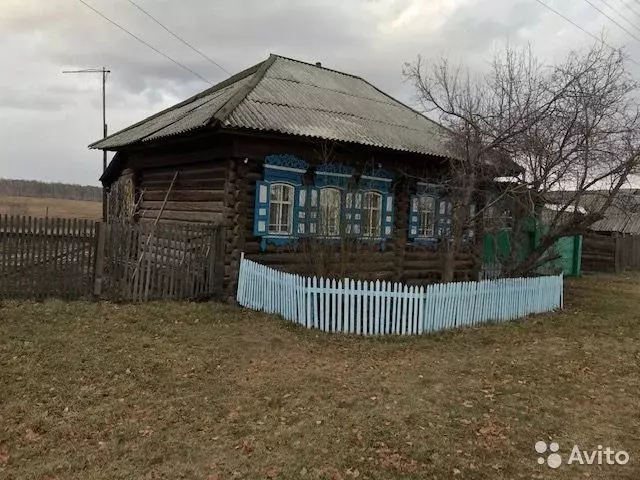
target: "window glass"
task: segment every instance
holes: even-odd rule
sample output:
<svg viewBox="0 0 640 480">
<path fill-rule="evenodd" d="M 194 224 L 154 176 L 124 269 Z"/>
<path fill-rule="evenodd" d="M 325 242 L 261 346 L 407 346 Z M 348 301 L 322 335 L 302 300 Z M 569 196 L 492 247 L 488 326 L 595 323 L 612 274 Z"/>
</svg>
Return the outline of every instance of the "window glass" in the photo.
<svg viewBox="0 0 640 480">
<path fill-rule="evenodd" d="M 381 194 L 374 192 L 365 192 L 363 196 L 363 216 L 362 235 L 366 237 L 371 237 L 375 238 L 380 237 L 381 224 L 382 196 Z"/>
<path fill-rule="evenodd" d="M 293 213 L 294 187 L 290 185 L 282 184 L 272 184 L 270 190 L 270 207 L 269 230 L 269 234 L 284 235 L 289 235 L 292 233 Z"/>
<path fill-rule="evenodd" d="M 483 215 L 483 220 L 485 229 L 490 230 L 510 229 L 513 223 L 513 218 L 510 209 L 500 204 L 494 204 L 485 208 Z"/>
<path fill-rule="evenodd" d="M 434 237 L 435 217 L 435 199 L 430 196 L 423 195 L 419 197 L 418 207 L 419 219 L 419 227 L 418 236 L 427 238 Z"/>
<path fill-rule="evenodd" d="M 326 236 L 339 236 L 340 232 L 341 206 L 341 194 L 339 190 L 334 188 L 322 188 L 320 192 L 320 234 Z"/>
</svg>

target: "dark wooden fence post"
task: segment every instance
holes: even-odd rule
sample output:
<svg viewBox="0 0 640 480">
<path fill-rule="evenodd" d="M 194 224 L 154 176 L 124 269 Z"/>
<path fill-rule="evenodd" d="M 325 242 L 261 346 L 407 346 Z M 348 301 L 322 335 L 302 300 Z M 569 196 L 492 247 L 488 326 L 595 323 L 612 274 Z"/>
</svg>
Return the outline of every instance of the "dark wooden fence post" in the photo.
<svg viewBox="0 0 640 480">
<path fill-rule="evenodd" d="M 109 225 L 99 221 L 96 225 L 96 253 L 94 270 L 93 277 L 94 275 L 93 284 L 93 296 L 98 299 L 102 294 L 102 290 L 104 278 L 104 267 L 106 250 L 105 246 L 109 229 Z"/>
<path fill-rule="evenodd" d="M 98 222 L 96 225 L 96 249 L 95 256 L 94 279 L 94 287 L 93 294 L 95 298 L 99 298 L 102 294 L 105 257 L 105 247 L 108 225 L 102 222 Z"/>
<path fill-rule="evenodd" d="M 619 236 L 616 236 L 615 239 L 614 257 L 615 267 L 615 275 L 620 274 L 621 270 L 621 257 L 622 253 L 621 244 L 621 240 Z"/>
</svg>

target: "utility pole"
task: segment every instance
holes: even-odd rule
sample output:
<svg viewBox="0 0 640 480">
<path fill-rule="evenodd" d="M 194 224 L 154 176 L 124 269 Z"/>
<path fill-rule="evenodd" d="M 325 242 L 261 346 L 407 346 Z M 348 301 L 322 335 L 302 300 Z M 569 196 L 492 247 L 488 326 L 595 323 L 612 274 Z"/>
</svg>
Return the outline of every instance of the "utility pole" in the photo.
<svg viewBox="0 0 640 480">
<path fill-rule="evenodd" d="M 102 74 L 102 112 L 103 134 L 103 138 L 107 138 L 108 130 L 106 120 L 106 78 L 107 74 L 112 72 L 104 67 L 100 69 L 88 69 L 67 71 L 63 71 L 62 73 L 69 74 L 100 73 Z M 108 210 L 107 207 L 108 199 L 106 190 L 103 185 L 103 199 L 102 203 L 103 217 L 103 221 L 107 222 L 107 214 Z M 107 152 L 103 148 L 103 174 L 106 170 L 107 166 Z"/>
</svg>

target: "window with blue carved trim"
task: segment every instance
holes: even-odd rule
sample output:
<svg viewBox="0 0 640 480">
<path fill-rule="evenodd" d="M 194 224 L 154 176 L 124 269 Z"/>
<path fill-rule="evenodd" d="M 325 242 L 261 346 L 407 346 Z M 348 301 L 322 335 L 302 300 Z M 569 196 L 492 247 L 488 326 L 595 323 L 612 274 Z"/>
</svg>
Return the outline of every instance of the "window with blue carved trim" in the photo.
<svg viewBox="0 0 640 480">
<path fill-rule="evenodd" d="M 320 189 L 320 196 L 319 227 L 320 235 L 330 237 L 336 237 L 340 235 L 341 231 L 341 210 L 342 198 L 341 191 L 336 188 L 325 187 Z"/>
<path fill-rule="evenodd" d="M 445 230 L 447 211 L 447 206 L 445 201 L 440 198 L 442 195 L 441 186 L 434 184 L 418 182 L 417 187 L 417 194 L 411 195 L 409 206 L 409 228 L 408 237 L 419 243 L 431 243 L 436 241 L 436 239 L 443 236 Z"/>
<path fill-rule="evenodd" d="M 292 185 L 274 183 L 270 185 L 270 195 L 269 202 L 270 206 L 269 225 L 269 234 L 280 235 L 291 235 L 293 232 L 293 218 L 294 194 L 295 190 Z"/>
<path fill-rule="evenodd" d="M 382 195 L 376 192 L 368 191 L 363 193 L 362 204 L 362 213 L 363 217 L 362 226 L 362 233 L 363 237 L 378 238 L 381 236 L 382 199 Z"/>
<path fill-rule="evenodd" d="M 390 189 L 394 174 L 381 170 L 368 171 L 355 179 L 353 167 L 336 164 L 322 164 L 315 168 L 313 185 L 305 185 L 304 177 L 309 166 L 304 161 L 291 155 L 271 155 L 265 158 L 264 179 L 256 182 L 254 217 L 254 234 L 261 238 L 261 249 L 266 250 L 268 244 L 285 245 L 307 236 L 325 238 L 337 238 L 344 234 L 381 242 L 382 249 L 386 240 L 392 236 L 394 221 L 394 199 Z"/>
<path fill-rule="evenodd" d="M 436 200 L 433 196 L 421 195 L 418 198 L 418 237 L 423 238 L 433 238 L 435 235 L 435 210 Z"/>
<path fill-rule="evenodd" d="M 451 237 L 453 230 L 453 202 L 447 197 L 439 199 L 438 213 L 436 223 L 437 236 L 441 238 L 447 238 Z"/>
<path fill-rule="evenodd" d="M 284 154 L 282 155 L 270 155 L 265 158 L 264 169 L 264 179 L 255 183 L 256 187 L 254 211 L 254 235 L 261 237 L 261 249 L 265 250 L 268 243 L 279 245 L 284 245 L 311 230 L 312 225 L 308 223 L 306 200 L 310 187 L 303 186 L 303 177 L 308 167 L 307 163 L 292 155 Z"/>
<path fill-rule="evenodd" d="M 355 192 L 351 191 L 346 193 L 345 198 L 345 209 L 344 213 L 345 231 L 346 234 L 352 236 L 360 236 L 362 229 L 362 192 L 357 191 Z"/>
</svg>

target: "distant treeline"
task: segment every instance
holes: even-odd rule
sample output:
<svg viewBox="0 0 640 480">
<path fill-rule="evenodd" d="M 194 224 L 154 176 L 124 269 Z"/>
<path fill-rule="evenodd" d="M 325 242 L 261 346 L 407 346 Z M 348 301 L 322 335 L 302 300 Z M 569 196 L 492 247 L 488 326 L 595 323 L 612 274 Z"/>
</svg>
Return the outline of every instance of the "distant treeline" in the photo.
<svg viewBox="0 0 640 480">
<path fill-rule="evenodd" d="M 94 201 L 98 202 L 102 200 L 102 191 L 101 187 L 59 183 L 50 183 L 32 180 L 24 180 L 4 179 L 0 178 L 0 196 L 22 196 L 27 197 L 58 198 L 76 200 Z"/>
</svg>

